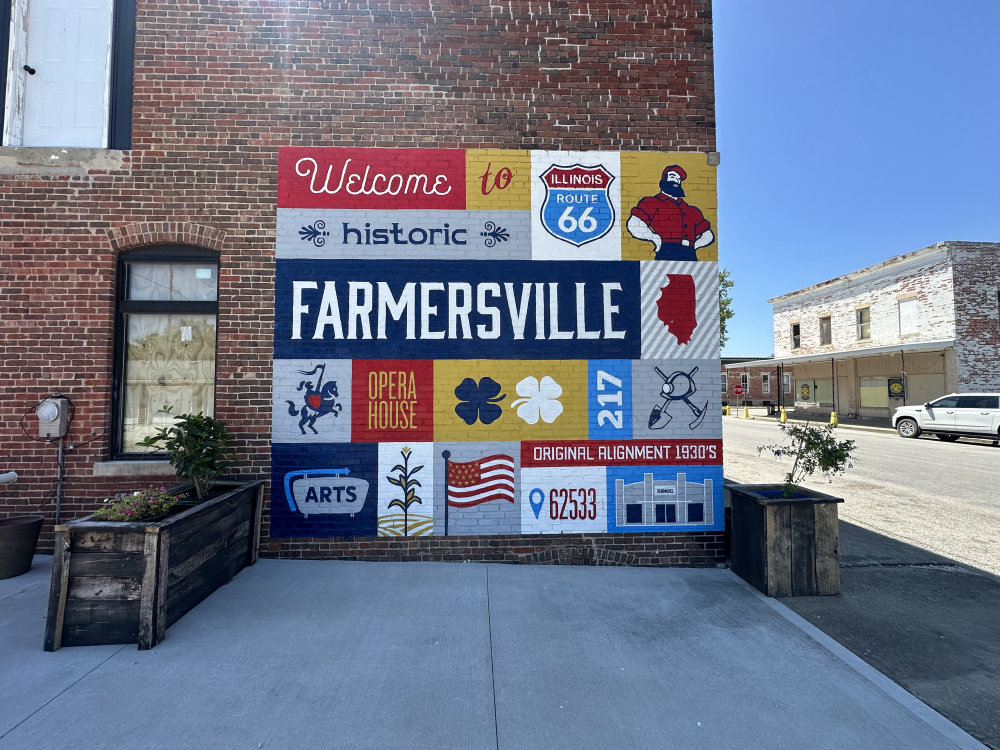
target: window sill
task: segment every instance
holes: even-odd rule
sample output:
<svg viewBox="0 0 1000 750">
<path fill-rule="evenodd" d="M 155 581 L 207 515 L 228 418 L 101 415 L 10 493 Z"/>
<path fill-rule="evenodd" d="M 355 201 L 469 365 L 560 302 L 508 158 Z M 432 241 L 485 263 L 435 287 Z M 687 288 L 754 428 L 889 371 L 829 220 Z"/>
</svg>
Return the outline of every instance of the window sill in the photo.
<svg viewBox="0 0 1000 750">
<path fill-rule="evenodd" d="M 122 169 L 125 151 L 120 150 L 89 148 L 42 147 L 0 147 L 0 174 L 43 174 L 64 175 L 85 174 L 92 171 L 113 171 Z"/>
<path fill-rule="evenodd" d="M 112 477 L 142 477 L 153 476 L 176 477 L 175 468 L 166 460 L 121 460 L 95 463 L 93 469 L 93 476 Z"/>
</svg>

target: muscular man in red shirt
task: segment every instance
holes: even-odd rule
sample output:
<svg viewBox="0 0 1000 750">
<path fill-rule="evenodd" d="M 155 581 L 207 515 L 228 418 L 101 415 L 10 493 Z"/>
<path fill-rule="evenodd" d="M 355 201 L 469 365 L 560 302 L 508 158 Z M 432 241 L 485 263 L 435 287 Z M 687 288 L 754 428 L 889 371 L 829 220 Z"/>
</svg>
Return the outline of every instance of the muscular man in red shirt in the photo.
<svg viewBox="0 0 1000 750">
<path fill-rule="evenodd" d="M 638 239 L 650 241 L 654 244 L 656 260 L 697 260 L 697 249 L 711 244 L 715 239 L 709 223 L 698 208 L 687 204 L 683 199 L 684 193 L 681 183 L 688 175 L 678 164 L 664 168 L 660 182 L 660 191 L 658 195 L 644 198 L 633 208 L 626 226 L 630 233 Z"/>
</svg>

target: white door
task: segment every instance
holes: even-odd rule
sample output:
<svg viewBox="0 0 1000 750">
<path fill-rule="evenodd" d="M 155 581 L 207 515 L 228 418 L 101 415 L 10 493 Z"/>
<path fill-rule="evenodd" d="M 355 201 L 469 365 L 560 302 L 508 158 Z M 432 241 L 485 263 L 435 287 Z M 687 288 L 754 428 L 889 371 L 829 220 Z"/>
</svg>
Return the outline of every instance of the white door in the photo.
<svg viewBox="0 0 1000 750">
<path fill-rule="evenodd" d="M 958 399 L 957 395 L 942 398 L 930 403 L 919 416 L 919 426 L 923 429 L 937 429 L 942 430 L 955 428 Z"/>
<path fill-rule="evenodd" d="M 113 0 L 22 0 L 21 7 L 25 19 L 13 40 L 23 64 L 12 66 L 11 75 L 23 77 L 23 98 L 20 104 L 20 146 L 106 147 L 107 140 L 109 72 Z M 16 134 L 10 143 L 16 146 Z"/>
</svg>

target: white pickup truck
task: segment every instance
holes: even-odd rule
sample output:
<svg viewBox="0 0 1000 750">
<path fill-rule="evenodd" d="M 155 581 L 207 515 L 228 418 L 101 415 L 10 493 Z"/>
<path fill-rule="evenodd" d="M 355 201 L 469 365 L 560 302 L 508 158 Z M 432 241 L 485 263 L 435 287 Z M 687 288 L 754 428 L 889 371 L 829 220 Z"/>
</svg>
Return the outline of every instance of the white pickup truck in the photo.
<svg viewBox="0 0 1000 750">
<path fill-rule="evenodd" d="M 900 436 L 913 439 L 922 433 L 935 434 L 940 440 L 953 441 L 961 437 L 975 437 L 1000 440 L 1000 393 L 965 393 L 947 395 L 922 405 L 903 406 L 896 408 L 891 421 Z"/>
</svg>

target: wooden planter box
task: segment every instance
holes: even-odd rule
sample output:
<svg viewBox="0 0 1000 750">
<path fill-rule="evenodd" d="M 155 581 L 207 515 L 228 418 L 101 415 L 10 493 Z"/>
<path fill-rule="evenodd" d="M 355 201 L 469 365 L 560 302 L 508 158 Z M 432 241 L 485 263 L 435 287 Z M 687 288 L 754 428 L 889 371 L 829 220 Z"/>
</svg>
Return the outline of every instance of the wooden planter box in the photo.
<svg viewBox="0 0 1000 750">
<path fill-rule="evenodd" d="M 734 572 L 768 596 L 834 595 L 840 593 L 838 505 L 843 499 L 802 488 L 798 490 L 800 497 L 781 498 L 783 485 L 728 485 L 732 506 L 732 542 L 731 567 Z"/>
<path fill-rule="evenodd" d="M 157 522 L 117 522 L 92 520 L 91 516 L 55 527 L 55 551 L 44 644 L 45 651 L 53 651 L 63 646 L 137 643 L 139 649 L 150 649 L 164 638 L 166 629 L 246 566 L 254 564 L 257 558 L 263 491 L 263 480 L 248 483 L 217 482 L 214 489 L 225 493 Z"/>
</svg>

